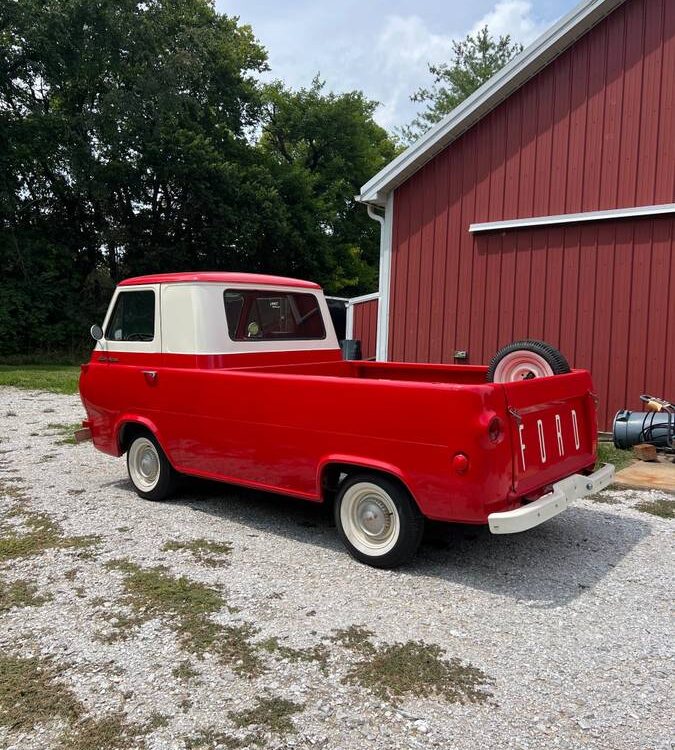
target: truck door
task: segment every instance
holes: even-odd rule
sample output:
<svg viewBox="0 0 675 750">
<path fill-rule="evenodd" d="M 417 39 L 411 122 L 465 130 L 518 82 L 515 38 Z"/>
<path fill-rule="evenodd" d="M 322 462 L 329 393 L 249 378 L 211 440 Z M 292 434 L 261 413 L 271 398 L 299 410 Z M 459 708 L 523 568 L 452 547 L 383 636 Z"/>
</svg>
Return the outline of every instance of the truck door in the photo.
<svg viewBox="0 0 675 750">
<path fill-rule="evenodd" d="M 104 324 L 104 339 L 100 342 L 102 347 L 98 360 L 108 364 L 104 379 L 106 390 L 105 401 L 112 413 L 115 422 L 127 411 L 145 416 L 155 424 L 161 409 L 161 379 L 160 375 L 161 355 L 161 328 L 159 322 L 160 285 L 119 286 L 111 305 L 109 313 Z"/>
</svg>

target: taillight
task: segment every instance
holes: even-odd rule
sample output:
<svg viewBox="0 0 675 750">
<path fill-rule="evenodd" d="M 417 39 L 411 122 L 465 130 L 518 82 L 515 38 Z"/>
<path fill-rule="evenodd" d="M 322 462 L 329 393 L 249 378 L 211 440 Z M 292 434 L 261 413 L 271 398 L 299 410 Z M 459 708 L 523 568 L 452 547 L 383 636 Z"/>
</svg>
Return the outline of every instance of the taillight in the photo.
<svg viewBox="0 0 675 750">
<path fill-rule="evenodd" d="M 494 416 L 490 421 L 488 425 L 488 436 L 490 441 L 494 443 L 498 442 L 501 438 L 503 434 L 504 430 L 504 426 L 502 420 L 498 416 Z"/>
</svg>

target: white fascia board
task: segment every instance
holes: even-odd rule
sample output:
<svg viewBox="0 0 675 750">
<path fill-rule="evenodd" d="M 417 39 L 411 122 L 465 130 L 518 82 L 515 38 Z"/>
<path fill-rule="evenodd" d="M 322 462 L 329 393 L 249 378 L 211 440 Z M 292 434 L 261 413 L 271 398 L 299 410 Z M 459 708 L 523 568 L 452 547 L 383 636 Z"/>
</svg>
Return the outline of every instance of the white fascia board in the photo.
<svg viewBox="0 0 675 750">
<path fill-rule="evenodd" d="M 358 201 L 381 206 L 386 205 L 386 195 L 415 173 L 427 162 L 569 47 L 575 41 L 626 0 L 583 0 L 458 106 L 366 183 L 362 186 Z"/>
<path fill-rule="evenodd" d="M 380 293 L 378 292 L 366 294 L 351 298 L 347 299 L 347 305 L 351 306 L 379 299 Z"/>
<path fill-rule="evenodd" d="M 572 224 L 582 222 L 608 220 L 675 213 L 675 203 L 626 208 L 592 211 L 578 213 L 531 217 L 518 219 L 470 224 L 469 232 L 474 234 L 478 233 L 500 231 L 520 228 L 566 224 Z"/>
</svg>

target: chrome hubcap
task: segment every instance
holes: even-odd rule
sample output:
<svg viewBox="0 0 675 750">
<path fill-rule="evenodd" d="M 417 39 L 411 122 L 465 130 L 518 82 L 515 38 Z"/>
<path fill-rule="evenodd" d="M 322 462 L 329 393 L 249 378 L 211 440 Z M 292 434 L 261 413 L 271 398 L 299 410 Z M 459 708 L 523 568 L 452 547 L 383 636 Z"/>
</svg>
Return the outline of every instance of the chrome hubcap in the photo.
<svg viewBox="0 0 675 750">
<path fill-rule="evenodd" d="M 396 545 L 400 535 L 400 520 L 397 508 L 389 494 L 379 485 L 369 482 L 359 482 L 346 490 L 341 500 L 340 513 L 341 525 L 345 535 L 352 545 L 361 552 L 374 557 L 384 555 Z"/>
<path fill-rule="evenodd" d="M 155 479 L 159 469 L 159 464 L 157 456 L 155 452 L 146 447 L 142 452 L 139 461 L 139 470 L 140 472 L 146 480 L 151 481 Z"/>
<path fill-rule="evenodd" d="M 385 504 L 376 497 L 369 496 L 361 501 L 357 509 L 357 518 L 363 532 L 371 537 L 376 538 L 386 535 L 391 526 L 391 515 L 388 511 Z"/>
</svg>

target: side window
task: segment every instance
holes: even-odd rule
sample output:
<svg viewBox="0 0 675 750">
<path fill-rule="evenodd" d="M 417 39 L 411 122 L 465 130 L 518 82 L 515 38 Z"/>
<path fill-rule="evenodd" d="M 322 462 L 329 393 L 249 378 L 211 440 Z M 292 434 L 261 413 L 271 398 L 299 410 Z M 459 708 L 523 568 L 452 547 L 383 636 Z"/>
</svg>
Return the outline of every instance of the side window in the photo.
<svg viewBox="0 0 675 750">
<path fill-rule="evenodd" d="M 105 333 L 106 339 L 114 341 L 145 342 L 154 340 L 155 320 L 155 293 L 151 290 L 141 290 L 137 291 L 124 291 L 119 294 L 112 314 Z"/>
<path fill-rule="evenodd" d="M 235 341 L 259 341 L 325 339 L 325 330 L 322 316 L 316 296 L 312 294 L 302 293 L 256 290 L 226 290 L 224 294 L 225 311 L 229 337 Z"/>
</svg>

